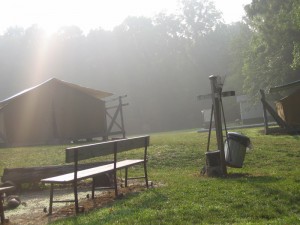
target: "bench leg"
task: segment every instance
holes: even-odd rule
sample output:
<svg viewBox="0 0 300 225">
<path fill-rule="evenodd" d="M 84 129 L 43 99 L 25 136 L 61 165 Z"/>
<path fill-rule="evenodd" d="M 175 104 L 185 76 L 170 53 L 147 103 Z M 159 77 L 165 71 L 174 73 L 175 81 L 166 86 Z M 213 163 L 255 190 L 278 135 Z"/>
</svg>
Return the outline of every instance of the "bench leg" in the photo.
<svg viewBox="0 0 300 225">
<path fill-rule="evenodd" d="M 52 183 L 51 182 L 50 191 L 50 195 L 49 210 L 49 215 L 53 214 L 52 213 L 53 199 L 53 188 L 54 188 Z"/>
<path fill-rule="evenodd" d="M 148 181 L 147 170 L 147 166 L 145 161 L 144 164 L 144 171 L 145 177 L 146 187 L 149 188 Z"/>
<path fill-rule="evenodd" d="M 115 194 L 115 198 L 118 198 L 118 194 L 117 179 L 117 174 L 115 169 L 114 172 L 114 182 Z"/>
<path fill-rule="evenodd" d="M 4 224 L 5 220 L 4 212 L 3 203 L 2 195 L 0 192 L 0 210 L 1 216 L 0 214 L 1 218 L 1 224 Z"/>
<path fill-rule="evenodd" d="M 95 191 L 95 179 L 93 176 L 92 189 L 92 199 L 94 199 Z"/>
<path fill-rule="evenodd" d="M 126 167 L 125 170 L 125 187 L 129 186 L 128 185 L 128 167 Z"/>
<path fill-rule="evenodd" d="M 74 194 L 75 206 L 75 211 L 77 215 L 79 212 L 79 207 L 78 198 L 77 183 L 75 180 L 73 186 L 74 190 Z"/>
</svg>

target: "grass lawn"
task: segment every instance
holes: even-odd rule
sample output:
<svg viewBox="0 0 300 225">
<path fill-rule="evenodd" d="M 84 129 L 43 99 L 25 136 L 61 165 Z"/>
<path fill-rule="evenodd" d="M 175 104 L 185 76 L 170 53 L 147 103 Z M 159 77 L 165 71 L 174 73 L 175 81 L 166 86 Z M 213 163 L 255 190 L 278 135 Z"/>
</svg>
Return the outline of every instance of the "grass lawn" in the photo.
<svg viewBox="0 0 300 225">
<path fill-rule="evenodd" d="M 253 128 L 235 131 L 242 133 L 251 139 L 254 149 L 246 155 L 243 169 L 228 168 L 228 178 L 211 178 L 204 176 L 200 176 L 200 171 L 205 163 L 205 155 L 207 140 L 207 133 L 196 133 L 196 131 L 188 131 L 153 134 L 150 141 L 148 171 L 150 180 L 161 186 L 157 188 L 151 188 L 139 193 L 130 194 L 108 206 L 95 211 L 72 218 L 55 222 L 54 224 L 86 224 L 90 225 L 107 224 L 248 224 L 300 224 L 300 137 L 284 135 L 276 136 L 267 136 L 260 133 L 261 128 Z M 0 174 L 2 174 L 3 168 L 8 167 L 34 166 L 60 164 L 64 163 L 64 146 L 56 146 L 54 147 L 40 147 L 0 149 Z M 211 146 L 216 146 L 214 133 Z"/>
</svg>

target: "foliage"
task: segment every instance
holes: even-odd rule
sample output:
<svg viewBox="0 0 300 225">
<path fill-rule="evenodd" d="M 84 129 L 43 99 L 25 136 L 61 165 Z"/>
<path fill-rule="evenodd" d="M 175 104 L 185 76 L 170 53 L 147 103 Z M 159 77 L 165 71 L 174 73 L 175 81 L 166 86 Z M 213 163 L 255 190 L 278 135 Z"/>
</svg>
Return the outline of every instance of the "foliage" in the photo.
<svg viewBox="0 0 300 225">
<path fill-rule="evenodd" d="M 183 11 L 182 20 L 182 24 L 185 28 L 184 31 L 184 35 L 189 38 L 196 42 L 199 37 L 202 37 L 211 32 L 212 32 L 221 21 L 221 12 L 217 11 L 212 1 L 206 0 L 184 0 L 180 3 L 182 3 L 182 13 Z"/>
<path fill-rule="evenodd" d="M 295 29 L 299 31 L 300 29 L 300 4 L 299 0 L 293 2 L 293 8 L 291 13 L 292 17 L 293 24 L 295 25 Z M 294 42 L 293 58 L 294 56 L 292 67 L 295 69 L 299 69 L 300 65 L 300 49 L 299 36 L 297 40 L 297 41 Z"/>
<path fill-rule="evenodd" d="M 129 17 L 111 31 L 106 31 L 100 28 L 92 30 L 85 35 L 77 26 L 63 27 L 51 36 L 47 36 L 39 26 L 33 26 L 26 29 L 15 27 L 8 29 L 0 38 L 0 71 L 1 75 L 0 94 L 1 99 L 11 96 L 23 90 L 36 85 L 52 77 L 120 95 L 127 94 L 130 105 L 124 109 L 126 130 L 130 133 L 147 133 L 153 131 L 160 131 L 182 129 L 198 127 L 201 123 L 199 113 L 203 107 L 196 97 L 200 94 L 205 94 L 210 91 L 208 78 L 211 74 L 220 75 L 226 75 L 231 67 L 230 43 L 235 34 L 235 30 L 228 25 L 222 24 L 220 14 L 215 8 L 211 1 L 187 0 L 181 2 L 180 8 L 176 14 L 170 14 L 160 13 L 153 18 L 137 17 Z"/>
<path fill-rule="evenodd" d="M 244 21 L 229 25 L 223 24 L 220 12 L 217 11 L 211 0 L 181 0 L 178 11 L 174 14 L 160 13 L 153 18 L 137 17 L 129 17 L 111 31 L 106 31 L 100 28 L 85 34 L 76 26 L 63 27 L 51 36 L 47 36 L 40 27 L 33 26 L 26 29 L 17 27 L 9 28 L 0 38 L 0 70 L 1 76 L 0 97 L 4 98 L 54 77 L 93 88 L 111 92 L 117 95 L 127 94 L 130 105 L 125 111 L 126 122 L 125 126 L 129 133 L 143 133 L 199 127 L 201 123 L 200 111 L 208 106 L 196 100 L 196 95 L 209 93 L 209 74 L 228 76 L 225 85 L 227 90 L 234 90 L 239 94 L 258 95 L 258 90 L 298 80 L 300 67 L 300 0 L 276 0 L 254 0 L 246 7 L 247 17 Z M 234 120 L 239 118 L 229 118 Z"/>
<path fill-rule="evenodd" d="M 244 81 L 243 71 L 244 63 L 248 53 L 253 32 L 250 30 L 249 25 L 244 22 L 238 22 L 230 27 L 229 29 L 232 34 L 234 34 L 230 47 L 229 54 L 230 52 L 230 57 L 227 58 L 230 60 L 230 67 L 228 72 L 229 76 L 224 88 L 228 90 L 235 90 L 237 95 L 245 94 L 246 92 L 243 87 L 245 80 Z"/>
<path fill-rule="evenodd" d="M 257 94 L 258 89 L 266 89 L 272 86 L 284 84 L 299 79 L 299 69 L 298 65 L 299 61 L 298 54 L 299 39 L 300 31 L 297 22 L 297 16 L 299 13 L 299 1 L 287 0 L 288 1 L 272 0 L 263 1 L 261 0 L 253 0 L 251 4 L 245 7 L 249 21 L 248 22 L 254 32 L 249 51 L 244 63 L 244 71 L 246 78 L 245 87 L 249 93 L 253 95 Z"/>
<path fill-rule="evenodd" d="M 207 140 L 207 133 L 198 133 L 193 130 L 156 134 L 151 135 L 148 166 L 149 177 L 157 187 L 137 193 L 133 193 L 98 210 L 71 218 L 56 222 L 54 224 L 182 224 L 298 224 L 300 220 L 300 212 L 299 201 L 300 191 L 299 168 L 298 164 L 300 156 L 299 151 L 299 136 L 270 136 L 262 135 L 261 128 L 234 130 L 247 136 L 251 139 L 254 149 L 246 154 L 244 165 L 242 169 L 228 168 L 228 178 L 211 178 L 198 174 L 205 162 L 205 155 Z M 1 171 L 6 167 L 12 167 L 42 165 L 63 163 L 65 146 L 41 146 L 37 148 L 20 148 L 0 149 L 0 159 Z M 213 150 L 216 145 L 214 137 L 211 144 Z M 36 156 L 29 159 L 30 154 Z M 133 154 L 140 154 L 139 151 Z"/>
</svg>

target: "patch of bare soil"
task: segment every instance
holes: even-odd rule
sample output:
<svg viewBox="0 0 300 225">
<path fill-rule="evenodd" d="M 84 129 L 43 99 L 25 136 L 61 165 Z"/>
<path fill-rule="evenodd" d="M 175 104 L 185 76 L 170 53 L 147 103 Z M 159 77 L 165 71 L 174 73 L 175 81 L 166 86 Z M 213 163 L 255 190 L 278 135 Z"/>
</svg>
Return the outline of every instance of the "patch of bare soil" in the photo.
<svg viewBox="0 0 300 225">
<path fill-rule="evenodd" d="M 5 225 L 45 225 L 56 220 L 69 217 L 75 216 L 74 203 L 54 203 L 52 215 L 48 215 L 49 199 L 49 190 L 42 190 L 38 191 L 31 191 L 23 192 L 17 196 L 20 196 L 21 204 L 17 208 L 10 210 L 5 210 L 5 216 L 6 220 Z M 103 207 L 115 201 L 115 197 L 114 190 L 98 191 L 95 192 L 95 199 L 88 198 L 91 196 L 91 187 L 81 187 L 78 191 L 79 204 L 82 211 L 86 212 Z M 144 183 L 134 183 L 125 188 L 123 187 L 119 188 L 118 191 L 121 196 L 125 196 L 130 193 L 140 192 L 146 189 Z M 72 200 L 74 197 L 71 186 L 67 188 L 64 188 L 55 190 L 54 195 L 54 200 L 64 200 L 68 199 Z"/>
</svg>

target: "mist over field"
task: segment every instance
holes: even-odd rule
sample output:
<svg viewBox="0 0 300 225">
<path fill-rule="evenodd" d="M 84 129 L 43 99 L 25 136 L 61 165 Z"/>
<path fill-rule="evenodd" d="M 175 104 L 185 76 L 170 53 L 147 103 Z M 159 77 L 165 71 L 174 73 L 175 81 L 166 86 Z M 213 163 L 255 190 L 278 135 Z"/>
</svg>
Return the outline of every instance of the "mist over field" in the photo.
<svg viewBox="0 0 300 225">
<path fill-rule="evenodd" d="M 273 85 L 292 81 L 297 78 L 298 64 L 292 57 L 297 49 L 297 43 L 293 51 L 293 43 L 287 38 L 283 44 L 287 45 L 284 56 L 288 55 L 286 60 L 274 63 L 263 61 L 267 59 L 272 60 L 273 53 L 269 51 L 270 57 L 266 58 L 267 52 L 254 52 L 259 50 L 253 41 L 259 30 L 254 32 L 255 23 L 249 24 L 247 20 L 234 23 L 229 25 L 225 24 L 221 14 L 209 1 L 190 0 L 183 2 L 182 9 L 175 14 L 160 13 L 153 17 L 129 17 L 111 31 L 104 30 L 100 28 L 91 30 L 85 34 L 78 26 L 64 26 L 50 36 L 41 27 L 34 25 L 28 28 L 16 27 L 11 27 L 0 36 L 0 72 L 1 76 L 0 91 L 0 99 L 5 99 L 23 90 L 39 84 L 53 77 L 72 83 L 113 93 L 117 96 L 122 95 L 128 96 L 124 101 L 130 104 L 124 108 L 126 130 L 130 134 L 147 133 L 151 132 L 195 128 L 202 127 L 201 110 L 211 108 L 211 103 L 207 101 L 198 101 L 197 96 L 201 94 L 208 94 L 210 90 L 209 76 L 213 74 L 221 76 L 225 79 L 224 90 L 235 90 L 237 95 L 244 94 L 255 97 L 260 88 L 267 88 Z M 228 120 L 233 121 L 240 118 L 238 106 L 234 97 L 224 100 L 225 113 Z M 251 20 L 256 16 L 254 6 L 248 5 L 246 9 Z M 269 69 L 265 69 L 264 65 L 273 65 L 273 72 Z M 261 46 L 267 45 L 267 39 L 262 41 Z"/>
</svg>

